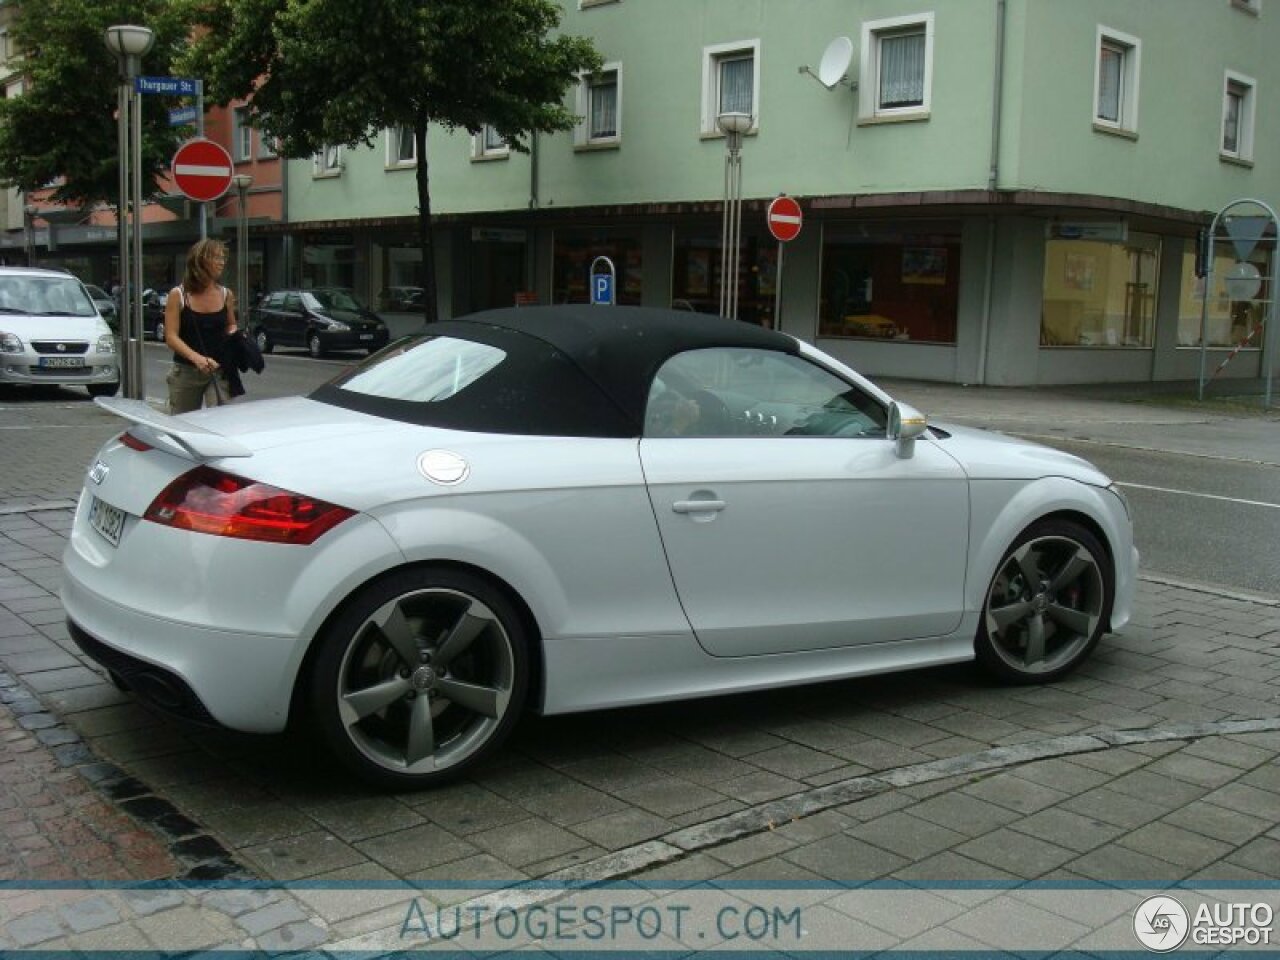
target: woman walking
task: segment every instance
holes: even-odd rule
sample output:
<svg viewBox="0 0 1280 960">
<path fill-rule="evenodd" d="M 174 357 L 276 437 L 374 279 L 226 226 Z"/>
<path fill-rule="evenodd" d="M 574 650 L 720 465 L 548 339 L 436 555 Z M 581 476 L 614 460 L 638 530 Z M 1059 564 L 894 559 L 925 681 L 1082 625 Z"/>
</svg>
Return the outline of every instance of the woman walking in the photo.
<svg viewBox="0 0 1280 960">
<path fill-rule="evenodd" d="M 174 363 L 167 377 L 169 413 L 176 414 L 197 410 L 206 405 L 221 405 L 230 399 L 227 377 L 222 367 L 227 338 L 237 330 L 235 295 L 219 283 L 227 258 L 225 245 L 216 240 L 204 239 L 194 244 L 188 252 L 183 281 L 170 292 L 165 308 L 165 343 L 174 353 Z"/>
</svg>

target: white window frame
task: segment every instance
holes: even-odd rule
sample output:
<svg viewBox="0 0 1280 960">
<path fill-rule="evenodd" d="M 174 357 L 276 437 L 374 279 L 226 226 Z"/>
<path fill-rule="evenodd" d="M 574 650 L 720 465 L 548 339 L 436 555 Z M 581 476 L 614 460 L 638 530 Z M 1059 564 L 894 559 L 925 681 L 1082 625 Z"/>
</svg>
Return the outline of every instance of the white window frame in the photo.
<svg viewBox="0 0 1280 960">
<path fill-rule="evenodd" d="M 622 87 L 623 83 L 621 62 L 604 63 L 597 72 L 580 72 L 576 92 L 576 113 L 580 119 L 574 130 L 575 147 L 601 148 L 619 146 L 622 138 Z M 596 79 L 606 77 L 609 73 L 613 75 L 615 90 L 615 134 L 608 136 L 593 137 L 591 133 L 592 117 L 592 90 Z"/>
<path fill-rule="evenodd" d="M 389 169 L 416 168 L 416 141 L 413 137 L 413 130 L 407 126 L 386 128 L 386 155 L 385 166 Z M 400 140 L 403 135 L 402 131 L 406 132 L 410 138 L 410 158 L 401 157 L 399 149 Z"/>
<path fill-rule="evenodd" d="M 499 145 L 489 144 L 489 134 L 493 133 L 496 137 L 497 131 L 490 125 L 486 123 L 479 133 L 472 136 L 472 161 L 506 160 L 510 155 L 510 146 L 504 141 Z"/>
<path fill-rule="evenodd" d="M 1228 69 L 1224 72 L 1223 87 L 1222 125 L 1220 130 L 1219 147 L 1220 156 L 1225 159 L 1247 162 L 1252 162 L 1253 158 L 1257 92 L 1256 79 Z M 1233 86 L 1243 91 L 1239 116 L 1237 122 L 1237 145 L 1235 150 L 1228 149 L 1225 142 L 1226 138 L 1227 109 L 1230 94 Z"/>
<path fill-rule="evenodd" d="M 1141 39 L 1100 24 L 1096 28 L 1093 95 L 1090 108 L 1094 128 L 1104 132 L 1114 132 L 1136 135 L 1138 130 L 1141 59 Z M 1098 102 L 1101 85 L 1102 53 L 1104 45 L 1119 49 L 1123 56 L 1120 75 L 1120 89 L 1118 97 L 1118 117 L 1115 121 L 1100 116 Z"/>
<path fill-rule="evenodd" d="M 859 79 L 858 88 L 860 121 L 867 122 L 882 120 L 913 120 L 926 119 L 930 116 L 934 53 L 934 16 L 933 11 L 864 22 L 861 28 Z M 925 31 L 925 58 L 923 76 L 922 104 L 904 107 L 881 107 L 879 98 L 880 82 L 881 42 L 891 36 L 915 31 L 921 28 Z"/>
<path fill-rule="evenodd" d="M 339 145 L 325 145 L 313 157 L 313 177 L 339 177 L 345 168 L 345 161 L 343 155 L 343 148 Z"/>
<path fill-rule="evenodd" d="M 713 45 L 703 48 L 701 132 L 703 137 L 724 137 L 717 126 L 720 98 L 720 65 L 725 61 L 743 58 L 749 55 L 752 59 L 752 123 L 748 133 L 758 132 L 761 110 L 760 102 L 761 46 L 760 38 Z"/>
<path fill-rule="evenodd" d="M 251 160 L 253 156 L 253 127 L 250 121 L 248 107 L 243 105 L 233 108 L 232 112 L 233 132 L 232 141 L 234 153 L 233 160 L 237 162 L 243 162 Z"/>
</svg>

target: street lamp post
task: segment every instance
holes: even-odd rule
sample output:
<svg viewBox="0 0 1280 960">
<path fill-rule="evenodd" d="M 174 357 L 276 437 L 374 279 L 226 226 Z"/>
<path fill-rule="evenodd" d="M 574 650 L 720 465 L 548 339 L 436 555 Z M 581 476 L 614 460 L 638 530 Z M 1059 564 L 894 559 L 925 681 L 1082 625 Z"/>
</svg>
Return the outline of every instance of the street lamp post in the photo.
<svg viewBox="0 0 1280 960">
<path fill-rule="evenodd" d="M 751 128 L 753 119 L 750 114 L 734 111 L 719 113 L 716 122 L 718 127 L 726 136 L 726 150 L 724 180 L 724 204 L 722 227 L 720 315 L 735 320 L 738 312 L 738 287 L 739 251 L 741 236 L 741 148 L 743 135 Z"/>
<path fill-rule="evenodd" d="M 120 66 L 118 96 L 118 130 L 119 198 L 117 210 L 120 271 L 122 294 L 120 308 L 124 349 L 122 356 L 124 393 L 127 398 L 142 399 L 145 393 L 142 359 L 142 228 L 141 99 L 133 88 L 133 81 L 140 73 L 140 60 L 153 46 L 155 36 L 149 28 L 132 25 L 113 25 L 104 30 L 104 41 L 109 50 L 116 55 Z"/>
<path fill-rule="evenodd" d="M 236 256 L 236 276 L 237 322 L 242 330 L 247 330 L 249 300 L 247 290 L 248 246 L 246 197 L 253 178 L 247 174 L 237 174 L 231 178 L 238 195 L 238 210 Z"/>
<path fill-rule="evenodd" d="M 24 235 L 26 251 L 26 265 L 30 267 L 35 265 L 34 254 L 34 220 L 38 210 L 33 204 L 26 204 L 23 209 L 24 219 Z"/>
</svg>

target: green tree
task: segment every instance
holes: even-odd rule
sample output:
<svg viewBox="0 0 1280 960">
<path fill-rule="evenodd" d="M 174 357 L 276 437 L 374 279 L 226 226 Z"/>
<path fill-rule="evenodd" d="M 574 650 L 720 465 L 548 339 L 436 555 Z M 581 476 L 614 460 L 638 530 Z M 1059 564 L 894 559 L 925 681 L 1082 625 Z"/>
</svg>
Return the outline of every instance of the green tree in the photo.
<svg viewBox="0 0 1280 960">
<path fill-rule="evenodd" d="M 0 183 L 30 192 L 52 185 L 52 200 L 74 206 L 118 201 L 118 160 L 116 115 L 119 63 L 103 42 L 105 27 L 115 24 L 140 24 L 155 31 L 155 46 L 142 60 L 144 74 L 167 75 L 176 52 L 186 49 L 190 28 L 188 3 L 171 0 L 25 0 L 18 6 L 10 34 L 14 48 L 23 55 L 18 68 L 25 76 L 23 95 L 0 101 Z M 143 97 L 142 164 L 144 191 L 152 196 L 159 192 L 156 178 L 167 169 L 182 131 L 168 126 L 169 97 Z"/>
<path fill-rule="evenodd" d="M 418 228 L 424 271 L 424 319 L 437 320 L 436 282 L 430 228 L 431 208 L 427 139 L 429 124 L 477 133 L 488 123 L 516 150 L 527 151 L 529 134 L 570 129 L 577 119 L 562 101 L 580 71 L 598 69 L 601 59 L 588 39 L 556 34 L 561 12 L 555 0 L 204 0 L 197 18 L 209 28 L 194 44 L 183 68 L 205 79 L 208 96 L 220 103 L 245 97 L 257 125 L 276 139 L 284 156 L 306 157 L 329 145 L 372 145 L 382 129 L 412 128 L 417 156 Z"/>
</svg>

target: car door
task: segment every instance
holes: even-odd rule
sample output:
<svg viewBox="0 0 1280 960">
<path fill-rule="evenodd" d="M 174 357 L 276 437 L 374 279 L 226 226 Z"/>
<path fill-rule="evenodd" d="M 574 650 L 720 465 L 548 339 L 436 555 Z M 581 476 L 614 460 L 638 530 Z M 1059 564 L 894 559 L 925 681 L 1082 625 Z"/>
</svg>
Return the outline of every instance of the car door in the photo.
<svg viewBox="0 0 1280 960">
<path fill-rule="evenodd" d="M 702 647 L 715 656 L 741 656 L 819 649 L 942 635 L 958 627 L 962 615 L 968 531 L 968 483 L 958 463 L 928 438 L 915 443 L 914 457 L 902 458 L 885 434 L 887 411 L 877 398 L 806 358 L 775 351 L 717 348 L 677 354 L 660 369 L 650 394 L 640 452 L 649 492 L 677 592 Z"/>
<path fill-rule="evenodd" d="M 287 292 L 278 315 L 280 343 L 291 346 L 305 346 L 306 341 L 307 316 L 300 293 L 295 292 Z"/>
</svg>

